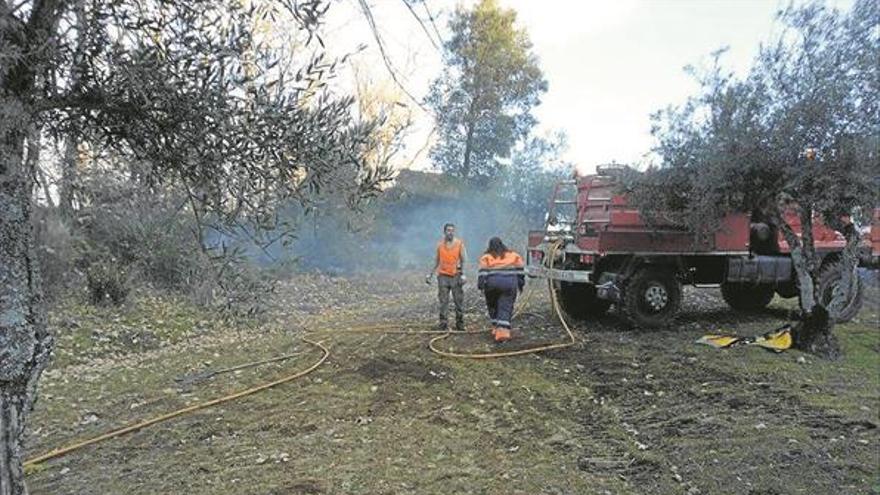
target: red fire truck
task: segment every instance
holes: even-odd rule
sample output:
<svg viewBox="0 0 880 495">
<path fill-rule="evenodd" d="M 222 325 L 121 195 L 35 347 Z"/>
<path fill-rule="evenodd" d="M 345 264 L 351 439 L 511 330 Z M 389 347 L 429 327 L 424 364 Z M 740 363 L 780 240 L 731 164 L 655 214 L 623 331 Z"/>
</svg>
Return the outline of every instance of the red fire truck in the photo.
<svg viewBox="0 0 880 495">
<path fill-rule="evenodd" d="M 785 298 L 798 297 L 798 290 L 787 243 L 773 225 L 747 213 L 732 213 L 723 218 L 713 236 L 698 243 L 693 233 L 676 226 L 649 225 L 635 208 L 629 205 L 625 196 L 617 193 L 615 177 L 622 171 L 620 166 L 600 167 L 595 175 L 579 176 L 558 183 L 552 196 L 544 229 L 529 232 L 526 272 L 533 277 L 549 278 L 554 281 L 561 306 L 569 316 L 580 319 L 602 315 L 615 303 L 631 324 L 642 327 L 666 326 L 680 309 L 683 284 L 720 287 L 723 298 L 733 309 L 756 310 L 765 307 L 775 295 Z M 840 277 L 839 260 L 845 241 L 842 235 L 817 221 L 813 226 L 816 251 L 822 261 L 818 293 L 826 305 Z M 875 210 L 872 227 L 861 247 L 860 264 L 876 266 L 880 255 L 880 210 Z M 837 321 L 849 321 L 859 312 L 863 298 L 863 282 L 857 281 Z M 795 214 L 786 219 L 798 234 L 801 228 Z"/>
</svg>

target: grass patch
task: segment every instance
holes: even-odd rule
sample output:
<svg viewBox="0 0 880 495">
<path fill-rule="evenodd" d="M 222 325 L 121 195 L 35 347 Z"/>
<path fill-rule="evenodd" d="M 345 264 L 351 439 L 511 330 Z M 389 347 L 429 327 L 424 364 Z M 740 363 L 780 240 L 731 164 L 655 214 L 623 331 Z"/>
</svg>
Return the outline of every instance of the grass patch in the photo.
<svg viewBox="0 0 880 495">
<path fill-rule="evenodd" d="M 133 295 L 125 305 L 118 307 L 94 306 L 75 296 L 66 297 L 50 314 L 49 327 L 57 339 L 53 366 L 60 368 L 77 364 L 86 364 L 97 358 L 149 351 L 167 345 L 176 343 L 188 337 L 224 330 L 231 325 L 237 328 L 249 326 L 245 320 L 228 323 L 202 308 L 197 307 L 179 297 L 148 292 L 140 292 Z"/>
<path fill-rule="evenodd" d="M 836 327 L 846 355 L 840 362 L 827 362 L 794 351 L 775 355 L 757 348 L 710 349 L 692 344 L 699 335 L 722 328 L 746 335 L 762 333 L 780 323 L 780 304 L 765 314 L 740 315 L 713 301 L 709 308 L 691 310 L 676 329 L 646 332 L 623 329 L 613 316 L 580 326 L 579 345 L 569 350 L 503 360 L 475 361 L 442 359 L 426 350 L 427 336 L 348 334 L 344 329 L 376 320 L 432 321 L 433 290 L 409 291 L 403 283 L 381 297 L 352 301 L 287 313 L 260 330 L 240 330 L 177 301 L 145 298 L 119 310 L 63 306 L 53 317 L 53 326 L 74 318 L 59 346 L 58 358 L 44 378 L 27 445 L 36 454 L 127 424 L 273 380 L 311 365 L 320 354 L 299 340 L 298 327 L 321 331 L 312 336 L 331 347 L 331 359 L 309 376 L 262 393 L 173 420 L 54 460 L 27 472 L 31 493 L 238 493 L 281 494 L 614 493 L 815 493 L 836 489 L 841 493 L 869 493 L 878 482 L 879 337 L 875 329 L 876 305 L 865 307 L 858 321 Z M 155 347 L 118 346 L 116 342 L 71 345 L 98 334 L 148 326 L 161 342 Z M 545 295 L 535 295 L 527 337 L 543 341 L 563 337 L 549 312 Z M 298 351 L 296 358 L 214 377 L 189 387 L 174 378 Z M 462 350 L 491 349 L 487 334 L 449 338 L 443 344 Z"/>
</svg>

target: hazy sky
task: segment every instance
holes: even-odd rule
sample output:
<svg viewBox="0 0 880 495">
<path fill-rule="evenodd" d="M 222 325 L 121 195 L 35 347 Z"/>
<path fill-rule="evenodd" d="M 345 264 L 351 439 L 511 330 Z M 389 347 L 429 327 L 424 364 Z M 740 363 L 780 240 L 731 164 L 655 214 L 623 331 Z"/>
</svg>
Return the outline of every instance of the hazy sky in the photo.
<svg viewBox="0 0 880 495">
<path fill-rule="evenodd" d="M 726 66 L 741 72 L 747 70 L 761 43 L 770 39 L 778 28 L 774 23 L 774 13 L 789 3 L 782 0 L 499 0 L 499 5 L 516 10 L 518 22 L 529 33 L 549 87 L 535 113 L 540 121 L 538 133 L 561 130 L 568 134 L 570 148 L 565 157 L 586 171 L 603 162 L 643 163 L 653 143 L 650 133 L 650 113 L 670 104 L 680 103 L 697 88 L 682 67 L 709 63 L 711 53 L 724 45 L 730 48 L 724 58 Z M 387 51 L 407 90 L 420 99 L 441 69 L 441 56 L 401 0 L 370 0 L 370 4 Z M 356 60 L 379 80 L 388 76 L 357 0 L 342 0 L 330 10 L 328 39 L 342 40 L 334 49 L 348 50 L 360 43 L 368 45 Z M 420 110 L 416 112 L 416 126 L 408 143 L 410 154 L 422 146 L 433 124 L 430 115 Z M 446 34 L 446 20 L 457 4 L 472 5 L 472 1 L 427 0 L 442 35 Z M 431 168 L 427 155 L 418 157 L 412 168 Z M 850 0 L 829 0 L 828 4 L 848 9 Z M 424 10 L 416 11 L 424 18 Z"/>
</svg>

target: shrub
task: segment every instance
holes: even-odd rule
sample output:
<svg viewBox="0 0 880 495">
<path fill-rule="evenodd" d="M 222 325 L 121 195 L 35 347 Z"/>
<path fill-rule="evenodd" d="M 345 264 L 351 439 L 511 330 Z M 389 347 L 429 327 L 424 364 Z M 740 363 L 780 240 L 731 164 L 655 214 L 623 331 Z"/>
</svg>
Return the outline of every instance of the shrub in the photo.
<svg viewBox="0 0 880 495">
<path fill-rule="evenodd" d="M 120 305 L 125 302 L 129 292 L 128 278 L 125 270 L 114 259 L 96 261 L 89 265 L 86 271 L 86 280 L 89 302 L 96 305 Z"/>
</svg>

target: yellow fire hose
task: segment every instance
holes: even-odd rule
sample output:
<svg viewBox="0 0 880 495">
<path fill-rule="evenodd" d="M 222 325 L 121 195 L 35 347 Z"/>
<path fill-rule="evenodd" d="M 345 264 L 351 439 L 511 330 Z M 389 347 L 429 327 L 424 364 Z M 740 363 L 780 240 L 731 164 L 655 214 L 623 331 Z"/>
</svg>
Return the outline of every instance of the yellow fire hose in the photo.
<svg viewBox="0 0 880 495">
<path fill-rule="evenodd" d="M 429 344 L 429 349 L 436 354 L 447 357 L 470 359 L 489 359 L 515 356 L 535 353 L 558 349 L 566 348 L 575 345 L 576 340 L 560 309 L 558 301 L 550 279 L 548 279 L 548 288 L 550 295 L 552 306 L 559 321 L 567 333 L 569 340 L 565 342 L 509 351 L 486 353 L 460 353 L 440 350 L 434 346 L 435 343 L 445 339 L 452 335 L 452 332 L 447 332 L 430 340 Z M 550 252 L 551 268 L 555 263 L 555 257 L 560 245 L 556 242 L 551 248 Z M 532 292 L 528 292 L 525 297 L 525 301 L 518 306 L 513 315 L 514 319 L 520 313 L 527 303 L 528 297 Z"/>
<path fill-rule="evenodd" d="M 136 431 L 181 416 L 257 393 L 300 378 L 312 372 L 325 362 L 330 354 L 329 349 L 319 342 L 303 337 L 303 341 L 321 350 L 322 354 L 319 360 L 306 369 L 270 382 L 199 404 L 183 408 L 139 422 L 113 430 L 95 437 L 59 448 L 25 461 L 24 467 L 32 467 L 48 460 L 62 456 L 79 449 Z M 406 330 L 401 328 L 417 328 L 425 325 L 414 323 L 373 325 L 347 328 L 345 332 L 374 332 L 388 334 L 443 334 L 431 339 L 429 349 L 440 356 L 473 359 L 484 359 L 508 357 L 570 347 L 577 342 L 561 311 L 551 281 L 547 280 L 553 309 L 569 337 L 569 342 L 545 345 L 537 347 L 504 352 L 472 354 L 450 352 L 435 348 L 434 343 L 455 334 L 466 334 L 485 333 L 483 330 L 458 331 L 436 330 Z M 281 360 L 293 356 L 288 355 L 238 366 L 223 371 L 228 371 Z M 518 315 L 528 299 L 528 293 L 513 315 Z M 555 255 L 559 245 L 555 244 L 551 250 L 551 260 L 555 260 Z"/>
<path fill-rule="evenodd" d="M 439 341 L 447 338 L 453 334 L 453 332 L 446 332 L 442 335 L 435 337 L 429 341 L 429 349 L 436 354 L 447 357 L 470 359 L 487 359 L 507 357 L 529 354 L 570 347 L 576 343 L 573 333 L 562 315 L 558 305 L 552 285 L 552 282 L 548 280 L 548 285 L 551 295 L 551 302 L 560 322 L 567 333 L 569 340 L 565 342 L 509 351 L 486 353 L 461 353 L 446 351 L 436 348 L 434 344 Z M 515 311 L 514 316 L 519 313 Z"/>
<path fill-rule="evenodd" d="M 53 450 L 47 453 L 28 460 L 24 463 L 25 467 L 36 465 L 50 459 L 62 456 L 75 450 L 151 426 L 158 423 L 180 416 L 257 393 L 304 376 L 318 368 L 329 356 L 330 352 L 325 346 L 318 342 L 303 338 L 303 341 L 322 350 L 322 357 L 315 363 L 304 370 L 281 378 L 274 381 L 257 386 L 248 389 L 200 404 L 187 407 L 105 433 L 99 436 L 64 447 Z"/>
</svg>

